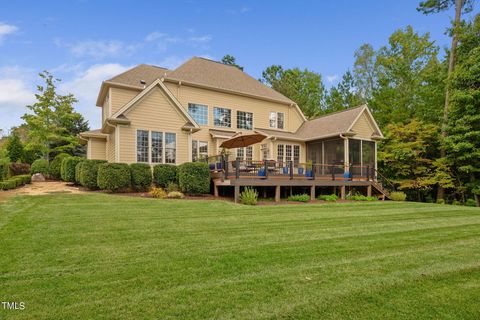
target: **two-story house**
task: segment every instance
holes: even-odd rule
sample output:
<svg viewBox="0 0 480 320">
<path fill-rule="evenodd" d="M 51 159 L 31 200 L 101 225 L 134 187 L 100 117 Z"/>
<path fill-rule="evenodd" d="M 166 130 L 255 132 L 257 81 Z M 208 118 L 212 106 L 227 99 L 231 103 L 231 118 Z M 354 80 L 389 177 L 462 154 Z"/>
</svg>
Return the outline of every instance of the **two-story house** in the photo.
<svg viewBox="0 0 480 320">
<path fill-rule="evenodd" d="M 231 159 L 241 159 L 246 161 L 269 160 L 284 164 L 291 162 L 297 167 L 306 162 L 317 164 L 343 166 L 346 171 L 354 171 L 354 166 L 376 168 L 376 141 L 384 138 L 367 106 L 361 106 L 311 120 L 307 120 L 296 103 L 235 67 L 195 56 L 174 70 L 142 64 L 103 82 L 97 100 L 97 106 L 102 109 L 102 128 L 81 133 L 79 137 L 87 143 L 87 158 L 92 159 L 101 159 L 113 162 L 157 164 L 161 163 L 178 164 L 198 160 L 204 157 L 218 155 L 221 151 L 220 144 L 239 132 L 259 132 L 267 137 L 263 142 L 248 147 L 229 150 Z"/>
</svg>

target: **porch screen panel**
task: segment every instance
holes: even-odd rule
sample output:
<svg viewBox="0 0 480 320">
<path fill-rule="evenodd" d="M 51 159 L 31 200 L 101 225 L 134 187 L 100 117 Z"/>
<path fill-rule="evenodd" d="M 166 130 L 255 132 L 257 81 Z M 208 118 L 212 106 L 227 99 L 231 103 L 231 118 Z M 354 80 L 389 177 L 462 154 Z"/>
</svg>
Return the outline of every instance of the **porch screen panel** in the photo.
<svg viewBox="0 0 480 320">
<path fill-rule="evenodd" d="M 344 164 L 344 140 L 342 139 L 336 139 L 334 140 L 329 140 L 324 142 L 324 160 L 325 164 L 336 165 Z"/>
<path fill-rule="evenodd" d="M 362 151 L 363 165 L 365 166 L 369 166 L 373 168 L 375 164 L 375 143 L 371 141 L 362 141 Z"/>
<path fill-rule="evenodd" d="M 359 140 L 349 139 L 349 161 L 350 165 L 361 165 L 360 148 L 361 141 Z"/>
</svg>

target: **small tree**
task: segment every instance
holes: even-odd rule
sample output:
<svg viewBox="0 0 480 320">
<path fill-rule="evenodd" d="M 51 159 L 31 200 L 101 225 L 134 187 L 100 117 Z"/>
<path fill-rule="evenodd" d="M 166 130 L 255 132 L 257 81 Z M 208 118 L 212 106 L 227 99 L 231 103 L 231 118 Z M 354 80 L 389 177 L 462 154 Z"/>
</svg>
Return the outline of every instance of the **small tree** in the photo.
<svg viewBox="0 0 480 320">
<path fill-rule="evenodd" d="M 7 155 L 13 163 L 23 159 L 24 153 L 24 147 L 18 135 L 14 134 L 8 139 L 8 140 L 6 148 L 7 150 Z"/>
<path fill-rule="evenodd" d="M 39 93 L 35 94 L 37 101 L 32 105 L 26 106 L 32 113 L 25 114 L 22 118 L 26 123 L 29 141 L 27 146 L 31 149 L 40 150 L 45 158 L 49 161 L 50 153 L 67 152 L 73 153 L 73 151 L 78 144 L 78 140 L 76 136 L 76 131 L 87 129 L 88 127 L 80 114 L 75 112 L 72 105 L 77 102 L 76 98 L 71 94 L 63 95 L 58 94 L 56 90 L 56 85 L 60 80 L 54 78 L 49 72 L 45 71 L 39 74 L 41 78 L 45 81 L 45 85 L 38 85 L 37 89 Z"/>
</svg>

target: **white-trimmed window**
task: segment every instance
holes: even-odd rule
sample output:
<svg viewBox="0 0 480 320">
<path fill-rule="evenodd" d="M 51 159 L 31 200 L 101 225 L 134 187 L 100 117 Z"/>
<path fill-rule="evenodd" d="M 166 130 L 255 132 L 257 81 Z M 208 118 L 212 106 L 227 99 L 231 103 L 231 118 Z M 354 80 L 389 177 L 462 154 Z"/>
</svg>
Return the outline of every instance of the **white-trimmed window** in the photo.
<svg viewBox="0 0 480 320">
<path fill-rule="evenodd" d="M 283 129 L 284 129 L 284 125 L 285 119 L 284 113 L 280 112 L 270 112 L 269 119 L 269 124 L 270 128 Z"/>
<path fill-rule="evenodd" d="M 188 106 L 188 111 L 189 113 L 196 122 L 200 125 L 208 125 L 208 106 L 199 104 L 189 103 Z"/>
<path fill-rule="evenodd" d="M 282 163 L 284 162 L 284 146 L 283 144 L 279 144 L 278 146 L 277 144 L 277 162 Z"/>
<path fill-rule="evenodd" d="M 251 161 L 253 160 L 253 148 L 252 146 L 248 146 L 248 147 L 241 148 L 237 148 L 236 151 L 236 157 L 242 160 Z"/>
<path fill-rule="evenodd" d="M 300 159 L 300 145 L 281 144 L 277 144 L 277 160 L 278 162 L 288 164 L 291 160 L 295 164 L 293 165 L 298 166 Z"/>
<path fill-rule="evenodd" d="M 253 113 L 249 112 L 237 111 L 237 128 L 240 129 L 252 130 L 253 128 Z"/>
<path fill-rule="evenodd" d="M 137 144 L 136 142 L 137 150 L 137 158 L 136 156 L 137 162 L 149 163 L 149 131 L 143 130 L 138 130 L 137 133 Z"/>
<path fill-rule="evenodd" d="M 266 144 L 261 144 L 261 148 L 262 160 L 267 160 L 269 155 L 268 145 Z"/>
<path fill-rule="evenodd" d="M 176 134 L 174 133 L 165 133 L 165 163 L 173 164 L 176 163 Z"/>
<path fill-rule="evenodd" d="M 231 127 L 231 109 L 216 107 L 214 107 L 214 125 L 217 127 Z"/>
<path fill-rule="evenodd" d="M 204 141 L 192 140 L 192 162 L 196 162 L 205 158 L 208 157 L 208 142 Z"/>
<path fill-rule="evenodd" d="M 151 133 L 151 162 L 154 163 L 162 163 L 163 161 L 163 132 L 159 132 L 153 131 Z"/>
<path fill-rule="evenodd" d="M 176 133 L 167 133 L 155 131 L 141 130 L 137 130 L 136 135 L 136 158 L 137 162 L 146 163 L 176 163 Z"/>
</svg>

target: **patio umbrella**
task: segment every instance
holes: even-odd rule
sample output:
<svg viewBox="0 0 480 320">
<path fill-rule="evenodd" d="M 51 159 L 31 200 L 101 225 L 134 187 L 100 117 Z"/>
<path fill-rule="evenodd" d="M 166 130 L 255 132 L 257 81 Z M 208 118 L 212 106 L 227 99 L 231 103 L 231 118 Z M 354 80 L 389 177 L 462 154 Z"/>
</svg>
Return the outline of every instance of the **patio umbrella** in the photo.
<svg viewBox="0 0 480 320">
<path fill-rule="evenodd" d="M 238 148 L 245 147 L 258 143 L 262 141 L 266 138 L 266 135 L 259 133 L 238 133 L 231 138 L 221 143 L 220 147 L 229 149 L 234 148 Z"/>
</svg>

